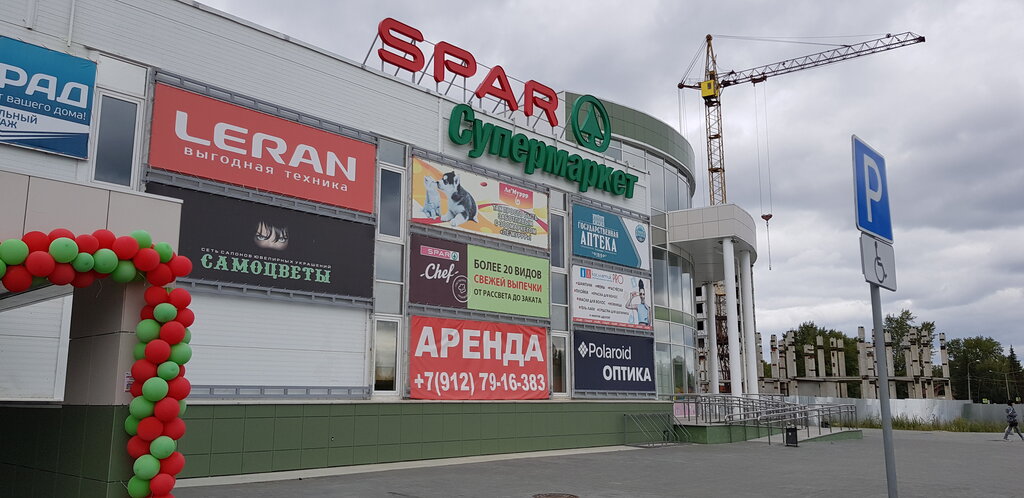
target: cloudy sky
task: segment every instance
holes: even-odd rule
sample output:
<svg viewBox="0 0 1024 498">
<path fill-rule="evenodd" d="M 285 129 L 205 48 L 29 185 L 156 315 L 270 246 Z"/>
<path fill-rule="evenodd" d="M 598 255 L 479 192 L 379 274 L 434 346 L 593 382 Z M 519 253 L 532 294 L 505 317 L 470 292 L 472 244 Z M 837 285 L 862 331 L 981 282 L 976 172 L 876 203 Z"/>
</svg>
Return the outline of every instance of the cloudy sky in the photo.
<svg viewBox="0 0 1024 498">
<path fill-rule="evenodd" d="M 374 41 L 378 21 L 390 16 L 420 29 L 429 42 L 447 41 L 472 52 L 483 65 L 502 65 L 511 77 L 541 81 L 555 89 L 593 94 L 652 114 L 683 130 L 699 157 L 704 154 L 703 108 L 697 91 L 685 91 L 681 113 L 676 85 L 708 33 L 713 35 L 720 70 L 740 70 L 831 48 L 813 43 L 852 43 L 908 30 L 925 36 L 928 42 L 771 79 L 764 84 L 728 87 L 722 98 L 728 200 L 756 216 L 771 211 L 770 248 L 762 224 L 755 274 L 758 328 L 766 339 L 808 321 L 855 336 L 857 325 L 871 327 L 869 288 L 861 276 L 858 234 L 854 224 L 850 135 L 855 134 L 885 156 L 889 176 L 899 291 L 881 291 L 884 314 L 908 309 L 950 337 L 989 336 L 1024 353 L 1024 252 L 1019 251 L 1024 239 L 1024 171 L 1019 158 L 1024 147 L 1024 65 L 1018 51 L 1024 44 L 1024 3 L 1016 1 L 798 1 L 784 2 L 608 1 L 349 1 L 205 0 L 208 5 L 360 62 Z M 694 206 L 707 206 L 706 161 L 699 159 Z M 803 43 L 778 43 L 727 38 L 722 36 L 794 38 Z M 702 76 L 704 59 L 699 60 L 690 77 Z"/>
</svg>

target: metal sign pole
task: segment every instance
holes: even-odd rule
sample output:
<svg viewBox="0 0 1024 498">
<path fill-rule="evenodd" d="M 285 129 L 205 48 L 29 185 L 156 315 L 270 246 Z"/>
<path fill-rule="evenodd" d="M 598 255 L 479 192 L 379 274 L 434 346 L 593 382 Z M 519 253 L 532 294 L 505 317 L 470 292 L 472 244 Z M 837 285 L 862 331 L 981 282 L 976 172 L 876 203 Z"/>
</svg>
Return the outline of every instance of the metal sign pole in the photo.
<svg viewBox="0 0 1024 498">
<path fill-rule="evenodd" d="M 892 498 L 898 498 L 898 491 L 892 435 L 892 427 L 888 373 L 882 315 L 881 311 L 879 286 L 871 282 L 870 286 L 874 333 L 876 368 L 878 373 L 879 391 L 879 399 L 883 437 L 885 463 L 887 480 L 888 496 Z"/>
</svg>

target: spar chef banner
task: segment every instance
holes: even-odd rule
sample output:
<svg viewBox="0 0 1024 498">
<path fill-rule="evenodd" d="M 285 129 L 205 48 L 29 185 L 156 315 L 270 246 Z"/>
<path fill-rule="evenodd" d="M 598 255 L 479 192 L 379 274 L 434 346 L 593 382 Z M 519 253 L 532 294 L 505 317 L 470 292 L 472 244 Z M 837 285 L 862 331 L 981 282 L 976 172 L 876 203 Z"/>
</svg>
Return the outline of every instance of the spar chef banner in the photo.
<svg viewBox="0 0 1024 498">
<path fill-rule="evenodd" d="M 607 212 L 580 205 L 574 204 L 572 208 L 573 230 L 573 254 L 584 257 L 645 270 L 650 270 L 650 229 L 648 224 Z"/>
<path fill-rule="evenodd" d="M 410 331 L 410 364 L 409 368 L 410 396 L 415 399 L 448 400 L 484 400 L 545 399 L 549 397 L 547 355 L 547 330 L 541 327 L 418 316 L 412 316 Z"/>
<path fill-rule="evenodd" d="M 546 193 L 537 192 L 501 181 L 438 164 L 418 157 L 413 157 L 412 199 L 412 221 L 528 245 L 544 249 L 548 249 L 548 197 Z"/>
<path fill-rule="evenodd" d="M 159 83 L 155 91 L 149 161 L 152 167 L 181 173 L 365 212 L 374 212 L 376 150 L 374 145 L 333 134 L 325 131 Z"/>
<path fill-rule="evenodd" d="M 651 287 L 651 280 L 598 269 L 574 265 L 571 284 L 572 288 L 573 322 L 579 323 L 605 325 L 645 330 L 651 330 L 653 317 L 647 294 Z"/>
</svg>

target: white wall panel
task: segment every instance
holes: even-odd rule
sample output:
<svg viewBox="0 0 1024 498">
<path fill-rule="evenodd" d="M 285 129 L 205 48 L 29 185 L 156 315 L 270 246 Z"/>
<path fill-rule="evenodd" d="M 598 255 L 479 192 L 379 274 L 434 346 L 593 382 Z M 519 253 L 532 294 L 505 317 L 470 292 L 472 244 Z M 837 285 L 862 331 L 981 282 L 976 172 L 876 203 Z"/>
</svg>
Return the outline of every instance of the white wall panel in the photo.
<svg viewBox="0 0 1024 498">
<path fill-rule="evenodd" d="M 196 322 L 191 328 L 193 357 L 187 366 L 190 382 L 195 385 L 281 386 L 365 386 L 368 324 L 368 311 L 350 308 L 196 293 L 190 307 L 196 313 Z"/>
<path fill-rule="evenodd" d="M 0 400 L 35 400 L 58 401 L 63 399 L 67 359 L 69 331 L 72 297 L 67 295 L 0 312 Z"/>
</svg>

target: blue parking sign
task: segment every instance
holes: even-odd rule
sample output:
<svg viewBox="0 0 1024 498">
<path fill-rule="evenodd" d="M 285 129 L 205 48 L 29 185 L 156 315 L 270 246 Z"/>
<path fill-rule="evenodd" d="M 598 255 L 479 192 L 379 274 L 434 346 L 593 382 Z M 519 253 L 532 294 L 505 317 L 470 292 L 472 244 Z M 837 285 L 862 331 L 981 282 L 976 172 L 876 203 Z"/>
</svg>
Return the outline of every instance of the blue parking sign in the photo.
<svg viewBox="0 0 1024 498">
<path fill-rule="evenodd" d="M 875 237 L 893 243 L 893 236 L 890 209 L 890 198 L 888 193 L 885 161 L 883 156 L 869 146 L 855 135 L 852 135 L 852 143 L 855 195 L 855 205 L 856 223 L 858 229 Z"/>
</svg>

